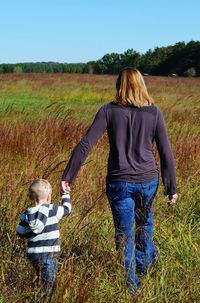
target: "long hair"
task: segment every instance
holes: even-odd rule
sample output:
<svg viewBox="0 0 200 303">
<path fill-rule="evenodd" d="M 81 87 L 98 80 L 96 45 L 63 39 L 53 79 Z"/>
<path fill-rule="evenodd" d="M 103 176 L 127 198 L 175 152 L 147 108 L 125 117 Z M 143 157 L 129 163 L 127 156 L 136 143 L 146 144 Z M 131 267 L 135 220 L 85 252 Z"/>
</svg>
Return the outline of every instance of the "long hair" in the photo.
<svg viewBox="0 0 200 303">
<path fill-rule="evenodd" d="M 117 79 L 116 84 L 117 93 L 115 102 L 120 105 L 126 106 L 130 106 L 139 107 L 146 105 L 152 105 L 154 104 L 153 100 L 149 95 L 143 78 L 139 70 L 129 67 L 125 67 L 120 73 Z"/>
</svg>

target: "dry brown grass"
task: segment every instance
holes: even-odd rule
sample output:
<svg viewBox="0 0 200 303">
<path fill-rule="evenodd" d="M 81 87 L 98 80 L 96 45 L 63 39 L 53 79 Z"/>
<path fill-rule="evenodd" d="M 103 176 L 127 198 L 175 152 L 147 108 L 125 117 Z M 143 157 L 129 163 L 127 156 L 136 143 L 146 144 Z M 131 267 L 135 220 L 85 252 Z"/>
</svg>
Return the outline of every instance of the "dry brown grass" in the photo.
<svg viewBox="0 0 200 303">
<path fill-rule="evenodd" d="M 2 172 L 0 179 L 0 232 L 1 242 L 0 257 L 1 263 L 0 302 L 41 302 L 38 288 L 32 284 L 34 274 L 24 255 L 25 243 L 17 237 L 15 231 L 20 212 L 30 204 L 27 198 L 27 191 L 30 181 L 38 177 L 48 178 L 53 187 L 53 199 L 59 203 L 59 192 L 58 187 L 61 174 L 73 148 L 80 139 L 100 105 L 113 99 L 115 77 L 109 76 L 75 75 L 54 75 L 0 75 L 0 103 L 2 107 L 0 126 L 0 168 Z M 151 302 L 156 303 L 198 303 L 200 299 L 199 286 L 199 261 L 198 234 L 200 226 L 199 219 L 199 199 L 200 195 L 199 178 L 200 151 L 199 94 L 199 79 L 187 79 L 155 78 L 146 78 L 150 90 L 164 112 L 177 166 L 178 186 L 180 197 L 177 207 L 170 209 L 165 206 L 161 189 L 155 203 L 156 224 L 155 233 L 155 240 L 160 252 L 160 260 L 154 275 L 147 275 L 137 301 L 141 303 Z M 51 302 L 67 302 L 75 303 L 90 302 L 94 303 L 116 302 L 121 303 L 130 302 L 130 298 L 126 290 L 123 274 L 123 268 L 118 262 L 114 247 L 114 233 L 111 215 L 104 192 L 105 188 L 106 162 L 108 150 L 107 136 L 104 136 L 95 147 L 82 169 L 72 189 L 73 212 L 69 218 L 61 223 L 62 251 L 59 260 L 56 290 Z M 13 99 L 16 105 L 12 106 Z M 5 108 L 5 103 L 10 106 Z"/>
</svg>

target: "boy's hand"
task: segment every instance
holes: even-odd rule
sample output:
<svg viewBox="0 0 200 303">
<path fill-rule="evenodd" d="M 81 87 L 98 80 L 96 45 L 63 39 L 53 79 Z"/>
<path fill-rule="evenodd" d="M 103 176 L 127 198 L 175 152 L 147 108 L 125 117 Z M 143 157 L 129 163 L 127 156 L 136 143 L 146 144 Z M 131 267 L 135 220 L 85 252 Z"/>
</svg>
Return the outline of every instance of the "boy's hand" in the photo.
<svg viewBox="0 0 200 303">
<path fill-rule="evenodd" d="M 60 186 L 60 192 L 61 194 L 65 194 L 71 192 L 71 188 L 70 187 L 69 182 L 65 181 L 61 181 Z"/>
<path fill-rule="evenodd" d="M 176 202 L 178 198 L 178 194 L 176 193 L 172 195 L 170 195 L 168 196 L 169 200 L 167 202 L 168 206 L 174 205 Z"/>
</svg>

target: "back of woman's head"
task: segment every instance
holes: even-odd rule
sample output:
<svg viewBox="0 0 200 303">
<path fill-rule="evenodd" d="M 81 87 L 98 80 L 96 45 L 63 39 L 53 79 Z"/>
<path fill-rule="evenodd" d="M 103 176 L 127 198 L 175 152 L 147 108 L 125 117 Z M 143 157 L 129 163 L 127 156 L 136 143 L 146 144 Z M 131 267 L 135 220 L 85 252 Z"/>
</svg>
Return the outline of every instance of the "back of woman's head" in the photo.
<svg viewBox="0 0 200 303">
<path fill-rule="evenodd" d="M 125 67 L 120 73 L 117 79 L 116 84 L 117 93 L 116 96 L 116 103 L 125 106 L 132 106 L 139 107 L 147 105 L 151 105 L 153 104 L 153 100 L 152 99 L 149 95 L 143 78 L 140 72 L 136 69 L 134 69 L 130 67 Z"/>
</svg>

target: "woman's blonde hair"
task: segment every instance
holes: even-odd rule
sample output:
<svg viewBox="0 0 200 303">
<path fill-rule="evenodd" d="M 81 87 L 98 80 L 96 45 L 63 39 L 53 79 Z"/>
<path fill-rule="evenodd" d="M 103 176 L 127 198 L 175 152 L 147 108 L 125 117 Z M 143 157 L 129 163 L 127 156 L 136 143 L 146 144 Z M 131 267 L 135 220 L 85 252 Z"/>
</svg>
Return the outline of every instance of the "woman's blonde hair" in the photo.
<svg viewBox="0 0 200 303">
<path fill-rule="evenodd" d="M 116 84 L 117 93 L 116 96 L 116 103 L 125 106 L 131 106 L 140 107 L 146 105 L 153 105 L 153 100 L 149 95 L 143 78 L 139 70 L 129 67 L 125 67 L 120 73 L 117 79 Z"/>
</svg>

